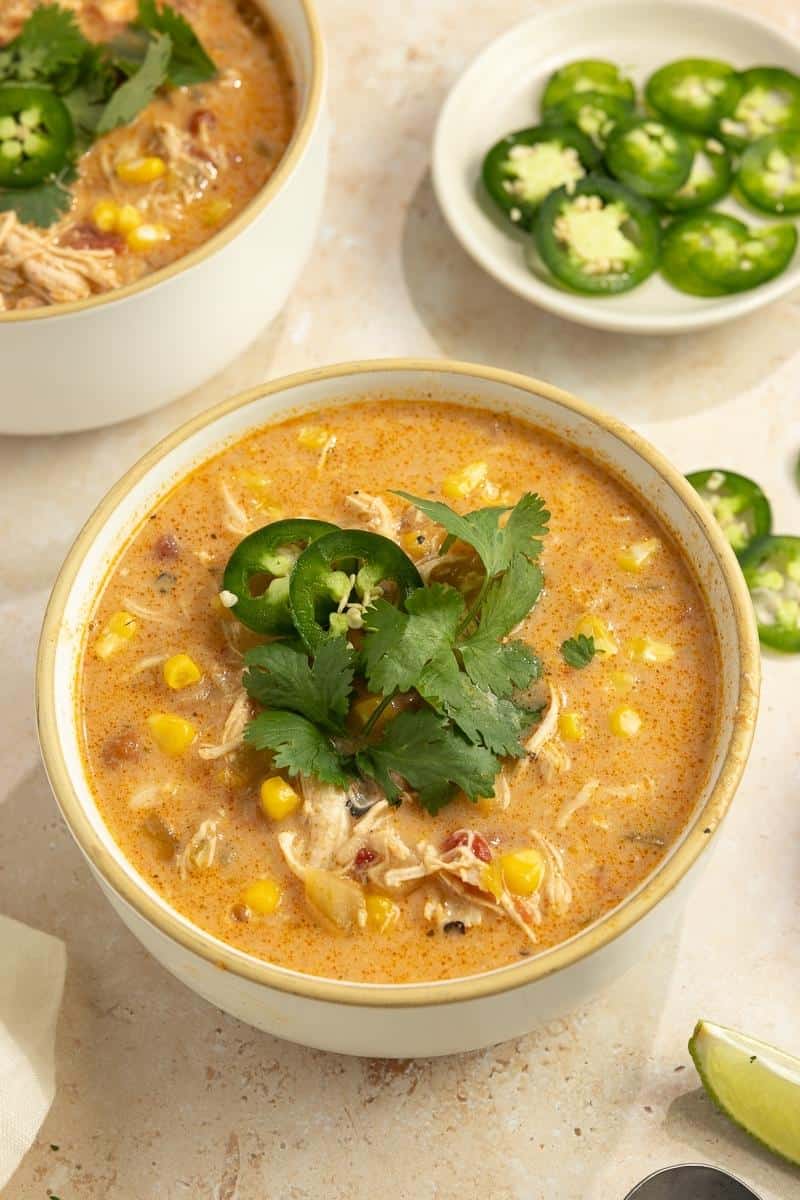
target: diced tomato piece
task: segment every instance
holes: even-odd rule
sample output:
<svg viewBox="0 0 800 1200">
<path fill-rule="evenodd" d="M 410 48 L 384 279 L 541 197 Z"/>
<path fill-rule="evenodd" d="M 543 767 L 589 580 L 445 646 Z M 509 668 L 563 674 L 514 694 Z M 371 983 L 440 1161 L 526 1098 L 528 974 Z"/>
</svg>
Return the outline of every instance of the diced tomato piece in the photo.
<svg viewBox="0 0 800 1200">
<path fill-rule="evenodd" d="M 446 853 L 460 846 L 469 846 L 476 857 L 486 863 L 492 862 L 492 854 L 490 846 L 482 835 L 474 831 L 463 829 L 449 834 L 442 843 L 441 852 Z"/>
</svg>

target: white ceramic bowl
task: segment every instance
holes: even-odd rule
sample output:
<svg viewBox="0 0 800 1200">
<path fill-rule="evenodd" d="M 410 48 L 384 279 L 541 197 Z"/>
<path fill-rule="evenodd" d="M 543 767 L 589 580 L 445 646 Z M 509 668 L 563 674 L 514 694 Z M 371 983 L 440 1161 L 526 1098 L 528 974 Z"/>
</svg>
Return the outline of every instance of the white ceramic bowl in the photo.
<svg viewBox="0 0 800 1200">
<path fill-rule="evenodd" d="M 297 86 L 297 115 L 294 135 L 273 176 L 239 215 L 198 249 L 129 286 L 83 301 L 24 312 L 0 313 L 0 433 L 33 434 L 69 432 L 118 422 L 156 408 L 194 389 L 238 356 L 281 309 L 311 249 L 321 209 L 326 177 L 328 136 L 325 53 L 312 0 L 257 0 L 283 39 Z"/>
<path fill-rule="evenodd" d="M 132 931 L 165 967 L 205 998 L 250 1024 L 285 1038 L 329 1050 L 373 1056 L 426 1056 L 467 1050 L 520 1035 L 556 1013 L 564 1011 L 636 960 L 661 934 L 684 895 L 691 868 L 711 839 L 732 798 L 749 750 L 757 706 L 759 651 L 751 604 L 737 562 L 717 526 L 684 478 L 642 439 L 622 425 L 552 387 L 518 375 L 467 364 L 404 360 L 331 367 L 272 382 L 203 414 L 166 439 L 129 472 L 99 506 L 72 548 L 54 589 L 43 628 L 38 667 L 38 722 L 46 769 L 66 821 L 114 908 Z M 611 468 L 675 536 L 709 601 L 723 652 L 723 717 L 714 753 L 712 777 L 681 840 L 653 875 L 616 909 L 566 943 L 505 968 L 460 980 L 400 985 L 347 983 L 308 976 L 262 962 L 224 944 L 174 911 L 128 863 L 112 839 L 96 807 L 81 758 L 76 697 L 80 656 L 95 596 L 117 554 L 150 509 L 187 472 L 227 442 L 288 413 L 348 402 L 361 397 L 430 397 L 515 413 L 557 434 Z"/>
<path fill-rule="evenodd" d="M 658 273 L 627 294 L 605 297 L 588 297 L 562 290 L 527 269 L 524 253 L 526 237 L 496 215 L 479 185 L 482 160 L 488 148 L 510 131 L 539 124 L 539 99 L 548 75 L 567 62 L 588 57 L 608 59 L 620 65 L 640 88 L 654 69 L 676 58 L 705 56 L 723 59 L 738 68 L 757 65 L 778 65 L 800 73 L 800 44 L 753 16 L 707 0 L 589 0 L 564 7 L 555 7 L 521 24 L 491 43 L 472 63 L 450 91 L 439 118 L 434 139 L 432 167 L 434 185 L 441 208 L 456 238 L 482 267 L 512 291 L 547 310 L 580 323 L 602 329 L 641 334 L 673 334 L 713 326 L 759 309 L 800 286 L 800 251 L 780 277 L 752 291 L 714 299 L 689 296 L 670 287 Z M 718 207 L 753 225 L 770 224 L 774 219 L 758 217 L 726 198 Z"/>
</svg>

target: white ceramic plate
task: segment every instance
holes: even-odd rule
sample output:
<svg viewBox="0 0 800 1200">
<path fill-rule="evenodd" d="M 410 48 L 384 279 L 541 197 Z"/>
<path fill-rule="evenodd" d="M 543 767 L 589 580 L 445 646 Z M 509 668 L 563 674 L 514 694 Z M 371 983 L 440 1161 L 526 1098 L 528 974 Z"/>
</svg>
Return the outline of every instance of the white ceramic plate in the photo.
<svg viewBox="0 0 800 1200">
<path fill-rule="evenodd" d="M 800 73 L 800 45 L 758 19 L 705 0 L 592 0 L 553 10 L 522 23 L 489 45 L 454 85 L 442 109 L 435 134 L 432 165 L 434 186 L 444 215 L 461 244 L 482 267 L 512 291 L 550 311 L 583 324 L 613 331 L 656 334 L 678 333 L 712 326 L 756 310 L 800 286 L 800 250 L 787 270 L 774 280 L 749 292 L 713 299 L 688 296 L 670 287 L 657 273 L 633 291 L 619 296 L 590 298 L 562 291 L 529 271 L 523 254 L 525 236 L 512 230 L 491 212 L 478 187 L 483 156 L 490 146 L 510 131 L 539 123 L 539 98 L 549 74 L 571 60 L 600 57 L 618 63 L 640 88 L 652 71 L 671 60 L 691 56 L 717 57 L 739 68 L 776 64 Z M 719 206 L 752 224 L 772 223 L 725 201 Z"/>
</svg>

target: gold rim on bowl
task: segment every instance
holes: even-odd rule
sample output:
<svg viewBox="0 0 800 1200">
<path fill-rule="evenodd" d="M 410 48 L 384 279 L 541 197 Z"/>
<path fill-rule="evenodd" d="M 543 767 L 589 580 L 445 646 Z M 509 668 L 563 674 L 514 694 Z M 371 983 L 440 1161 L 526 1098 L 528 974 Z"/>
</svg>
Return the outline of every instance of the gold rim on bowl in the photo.
<svg viewBox="0 0 800 1200">
<path fill-rule="evenodd" d="M 760 654 L 751 601 L 735 557 L 716 522 L 683 476 L 650 444 L 620 422 L 554 386 L 509 371 L 449 360 L 392 359 L 361 361 L 314 369 L 269 382 L 221 403 L 188 421 L 139 460 L 105 496 L 80 532 L 59 573 L 46 611 L 39 647 L 36 674 L 37 723 L 43 759 L 52 788 L 71 833 L 97 873 L 110 889 L 154 928 L 209 963 L 252 982 L 308 999 L 373 1007 L 400 1008 L 465 1001 L 513 990 L 567 967 L 614 941 L 642 918 L 679 883 L 701 853 L 725 815 L 740 780 L 751 747 L 758 705 Z M 138 482 L 182 442 L 231 412 L 262 398 L 291 391 L 311 383 L 362 375 L 373 372 L 410 372 L 457 376 L 505 385 L 538 396 L 582 416 L 636 452 L 679 497 L 712 550 L 727 587 L 735 618 L 739 660 L 739 694 L 730 739 L 714 786 L 684 839 L 638 890 L 593 925 L 564 942 L 521 962 L 459 979 L 402 984 L 358 983 L 305 975 L 247 955 L 191 924 L 163 901 L 156 901 L 98 837 L 68 770 L 56 730 L 55 659 L 66 603 L 85 555 L 112 512 Z"/>
<path fill-rule="evenodd" d="M 264 210 L 281 188 L 305 152 L 321 110 L 325 75 L 325 51 L 314 0 L 299 0 L 310 41 L 311 60 L 307 93 L 303 107 L 291 140 L 275 171 L 247 205 L 222 229 L 193 250 L 164 267 L 145 275 L 129 284 L 79 300 L 50 305 L 30 310 L 12 310 L 0 313 L 0 325 L 54 319 L 119 301 L 152 288 L 199 264 L 237 237 Z"/>
</svg>

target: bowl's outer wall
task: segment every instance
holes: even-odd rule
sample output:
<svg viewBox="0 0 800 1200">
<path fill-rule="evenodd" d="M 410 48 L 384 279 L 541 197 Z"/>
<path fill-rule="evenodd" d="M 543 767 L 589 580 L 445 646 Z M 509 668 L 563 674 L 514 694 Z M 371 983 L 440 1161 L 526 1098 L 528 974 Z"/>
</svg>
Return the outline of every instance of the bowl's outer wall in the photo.
<svg viewBox="0 0 800 1200">
<path fill-rule="evenodd" d="M 679 918 L 688 892 L 705 859 L 700 860 L 677 888 L 621 937 L 567 968 L 502 993 L 447 1004 L 370 1008 L 292 995 L 237 976 L 191 953 L 161 932 L 116 895 L 95 871 L 104 893 L 129 930 L 171 974 L 210 1003 L 250 1025 L 275 1036 L 322 1050 L 364 1057 L 421 1058 L 473 1051 L 522 1036 L 548 1021 L 572 1011 L 640 961 L 656 943 L 669 936 Z"/>
<path fill-rule="evenodd" d="M 370 1055 L 415 1056 L 464 1050 L 514 1037 L 579 1001 L 638 958 L 659 935 L 687 887 L 686 871 L 723 816 L 749 750 L 757 698 L 759 659 L 751 607 L 734 556 L 689 486 L 673 469 L 648 457 L 654 453 L 613 422 L 545 386 L 500 372 L 445 363 L 368 364 L 318 371 L 269 385 L 242 401 L 231 401 L 172 437 L 119 483 L 89 522 L 58 579 L 45 622 L 39 673 L 39 725 L 45 764 L 66 821 L 125 922 L 162 963 L 185 983 L 220 1007 L 276 1035 L 328 1049 Z M 698 802 L 697 817 L 659 871 L 607 918 L 569 943 L 500 972 L 454 983 L 445 982 L 392 989 L 317 981 L 252 960 L 204 934 L 174 912 L 130 866 L 111 837 L 94 803 L 82 759 L 77 708 L 77 676 L 87 619 L 111 561 L 157 499 L 198 462 L 254 427 L 294 410 L 348 402 L 363 395 L 388 398 L 406 395 L 456 400 L 517 413 L 581 446 L 615 469 L 654 508 L 681 543 L 709 597 L 722 647 L 723 716 L 710 784 Z M 492 991 L 499 973 L 505 990 Z M 686 864 L 676 861 L 686 846 Z"/>
<path fill-rule="evenodd" d="M 133 294 L 63 314 L 23 321 L 0 322 L 0 434 L 53 434 L 112 424 L 152 410 L 194 389 L 240 355 L 282 308 L 310 252 L 321 212 L 327 170 L 328 130 L 323 77 L 320 107 L 304 149 L 277 191 L 236 236 L 186 269 L 177 268 L 169 277 Z M 313 47 L 302 4 L 295 0 L 272 0 L 266 6 L 285 39 L 305 105 L 312 75 Z"/>
</svg>

